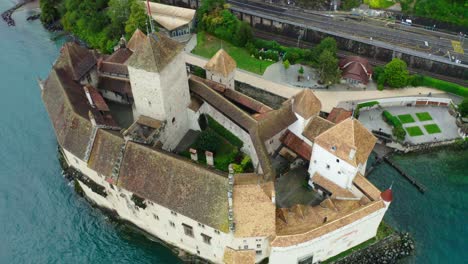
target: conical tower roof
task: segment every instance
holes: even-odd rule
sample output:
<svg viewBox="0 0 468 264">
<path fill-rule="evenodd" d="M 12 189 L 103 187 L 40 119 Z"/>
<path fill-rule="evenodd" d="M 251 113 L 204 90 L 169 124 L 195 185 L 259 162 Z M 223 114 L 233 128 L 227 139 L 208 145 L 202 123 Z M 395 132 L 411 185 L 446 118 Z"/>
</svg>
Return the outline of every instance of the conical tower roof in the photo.
<svg viewBox="0 0 468 264">
<path fill-rule="evenodd" d="M 77 81 L 83 77 L 97 62 L 96 58 L 91 51 L 75 42 L 66 42 L 62 48 L 60 57 L 58 61 L 57 67 L 69 67 L 73 80 Z"/>
<path fill-rule="evenodd" d="M 136 29 L 132 36 L 128 42 L 127 44 L 127 48 L 131 50 L 133 52 L 135 52 L 139 46 L 143 43 L 147 36 L 139 29 Z"/>
<path fill-rule="evenodd" d="M 139 46 L 135 51 L 128 61 L 128 66 L 136 68 L 141 69 L 152 72 L 160 72 L 183 50 L 183 45 L 176 41 L 171 39 L 163 34 L 159 33 L 150 33 L 145 39 Z"/>
<path fill-rule="evenodd" d="M 208 62 L 205 66 L 205 69 L 214 72 L 221 74 L 225 77 L 227 77 L 230 73 L 236 69 L 237 65 L 235 61 L 224 49 L 220 49 Z"/>
</svg>

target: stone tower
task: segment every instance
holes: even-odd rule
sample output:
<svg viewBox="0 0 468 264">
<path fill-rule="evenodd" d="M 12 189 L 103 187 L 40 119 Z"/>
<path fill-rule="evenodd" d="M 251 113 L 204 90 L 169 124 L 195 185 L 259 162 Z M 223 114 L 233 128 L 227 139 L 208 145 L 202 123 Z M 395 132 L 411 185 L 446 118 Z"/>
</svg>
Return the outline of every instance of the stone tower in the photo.
<svg viewBox="0 0 468 264">
<path fill-rule="evenodd" d="M 222 49 L 220 49 L 207 63 L 205 66 L 206 72 L 206 78 L 222 84 L 226 86 L 226 87 L 230 89 L 234 89 L 236 63 L 232 57 L 228 53 Z"/>
<path fill-rule="evenodd" d="M 183 46 L 179 43 L 159 33 L 152 33 L 143 39 L 133 54 L 128 61 L 128 71 L 134 99 L 134 115 L 135 119 L 142 115 L 165 122 L 165 127 L 160 139 L 163 144 L 163 148 L 167 150 L 173 150 L 188 129 L 187 107 L 190 103 L 190 99 L 187 74 L 186 70 L 183 50 Z"/>
</svg>

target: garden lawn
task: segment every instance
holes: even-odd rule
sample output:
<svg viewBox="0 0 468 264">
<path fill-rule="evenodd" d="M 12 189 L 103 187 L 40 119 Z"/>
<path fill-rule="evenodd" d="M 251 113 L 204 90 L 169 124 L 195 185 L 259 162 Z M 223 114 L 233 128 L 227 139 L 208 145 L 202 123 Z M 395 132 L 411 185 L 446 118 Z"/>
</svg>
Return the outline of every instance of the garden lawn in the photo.
<svg viewBox="0 0 468 264">
<path fill-rule="evenodd" d="M 210 59 L 219 49 L 223 48 L 236 62 L 238 68 L 261 75 L 262 75 L 269 65 L 276 63 L 272 61 L 260 60 L 250 56 L 249 52 L 244 48 L 237 47 L 228 42 L 217 38 L 211 35 L 204 33 L 199 33 L 201 36 L 197 38 L 198 42 L 196 48 L 191 52 L 194 54 Z"/>
<path fill-rule="evenodd" d="M 441 131 L 441 130 L 438 126 L 437 124 L 431 124 L 427 125 L 424 125 L 425 130 L 430 134 L 434 134 L 442 132 Z"/>
<path fill-rule="evenodd" d="M 419 136 L 424 135 L 424 134 L 420 128 L 419 126 L 413 126 L 411 127 L 407 127 L 405 128 L 409 135 L 414 137 L 415 136 Z"/>
<path fill-rule="evenodd" d="M 417 118 L 421 121 L 424 121 L 433 120 L 433 119 L 429 113 L 427 112 L 419 112 L 421 113 L 416 113 Z"/>
<path fill-rule="evenodd" d="M 398 115 L 399 120 L 404 124 L 408 123 L 412 123 L 415 122 L 414 118 L 409 114 L 405 114 L 403 115 Z"/>
</svg>

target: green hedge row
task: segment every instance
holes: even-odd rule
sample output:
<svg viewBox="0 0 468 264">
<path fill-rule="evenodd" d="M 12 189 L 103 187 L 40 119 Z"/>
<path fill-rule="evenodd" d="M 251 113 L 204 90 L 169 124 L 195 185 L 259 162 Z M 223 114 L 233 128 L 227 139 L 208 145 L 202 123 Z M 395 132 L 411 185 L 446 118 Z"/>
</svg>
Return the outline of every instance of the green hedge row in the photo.
<svg viewBox="0 0 468 264">
<path fill-rule="evenodd" d="M 380 103 L 376 101 L 368 101 L 370 102 L 366 102 L 364 103 L 358 104 L 357 108 L 359 109 L 365 107 L 371 107 L 375 105 L 377 105 Z"/>
<path fill-rule="evenodd" d="M 212 116 L 207 115 L 208 121 L 208 126 L 235 146 L 242 148 L 243 146 L 243 142 L 236 136 L 216 121 L 211 117 Z"/>
<path fill-rule="evenodd" d="M 437 79 L 421 75 L 415 75 L 410 77 L 410 81 L 411 85 L 416 86 L 426 86 L 438 89 L 464 97 L 468 97 L 468 87 L 466 87 L 452 83 Z"/>
<path fill-rule="evenodd" d="M 394 116 L 389 112 L 386 110 L 385 109 L 382 113 L 384 120 L 385 121 L 394 127 L 392 131 L 393 135 L 398 139 L 400 140 L 404 140 L 406 135 L 406 131 L 405 131 L 401 122 L 398 118 Z"/>
</svg>

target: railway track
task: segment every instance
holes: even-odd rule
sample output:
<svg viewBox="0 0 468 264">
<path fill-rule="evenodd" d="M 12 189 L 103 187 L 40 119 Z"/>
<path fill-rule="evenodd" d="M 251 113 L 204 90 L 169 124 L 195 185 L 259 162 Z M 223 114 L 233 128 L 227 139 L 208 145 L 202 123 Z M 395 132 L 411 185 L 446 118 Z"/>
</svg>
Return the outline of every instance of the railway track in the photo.
<svg viewBox="0 0 468 264">
<path fill-rule="evenodd" d="M 254 29 L 254 36 L 261 39 L 272 40 L 277 41 L 279 44 L 292 47 L 296 47 L 298 43 L 297 39 L 292 38 L 267 32 Z M 412 68 L 408 68 L 409 72 L 413 74 L 419 74 L 432 77 L 438 79 L 458 84 L 463 86 L 468 87 L 468 81 L 463 80 L 447 76 L 426 71 Z M 366 58 L 372 66 L 383 66 L 389 62 L 377 60 L 373 58 Z M 336 55 L 340 58 L 343 58 L 347 56 L 356 56 L 356 54 L 346 51 L 338 50 Z M 313 48 L 315 45 L 309 42 L 301 41 L 300 40 L 299 45 L 300 48 Z"/>
</svg>

